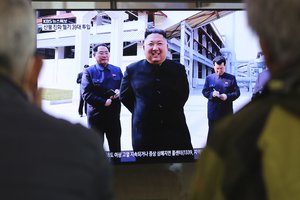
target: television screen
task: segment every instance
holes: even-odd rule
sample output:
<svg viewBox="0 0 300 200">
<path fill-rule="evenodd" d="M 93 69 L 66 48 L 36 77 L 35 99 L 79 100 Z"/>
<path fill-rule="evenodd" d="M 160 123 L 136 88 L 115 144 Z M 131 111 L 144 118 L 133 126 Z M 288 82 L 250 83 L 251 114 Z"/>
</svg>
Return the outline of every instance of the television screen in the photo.
<svg viewBox="0 0 300 200">
<path fill-rule="evenodd" d="M 121 152 L 110 152 L 106 137 L 104 137 L 104 147 L 110 159 L 119 158 L 120 163 L 138 163 L 141 158 L 147 158 L 147 162 L 167 162 L 183 154 L 192 155 L 194 161 L 198 158 L 207 141 L 208 128 L 207 111 L 207 99 L 203 96 L 202 91 L 206 76 L 213 73 L 212 59 L 218 55 L 223 55 L 226 59 L 226 72 L 235 75 L 241 91 L 241 96 L 233 102 L 234 113 L 250 101 L 257 74 L 265 68 L 262 56 L 256 37 L 248 28 L 245 11 L 241 10 L 219 9 L 175 10 L 139 10 L 135 9 L 121 10 L 82 9 L 78 10 L 44 9 L 36 9 L 37 36 L 37 43 L 38 53 L 42 55 L 44 59 L 43 68 L 38 83 L 38 87 L 43 88 L 43 97 L 42 106 L 43 110 L 51 115 L 88 127 L 87 118 L 84 106 L 82 111 L 79 111 L 80 99 L 80 85 L 77 81 L 78 74 L 83 71 L 85 65 L 93 66 L 96 62 L 93 53 L 93 47 L 98 44 L 103 43 L 107 45 L 110 51 L 110 64 L 120 67 L 123 75 L 128 65 L 145 58 L 143 47 L 143 42 L 145 30 L 153 27 L 165 30 L 167 34 L 168 48 L 167 57 L 184 65 L 189 85 L 189 97 L 184 106 L 184 113 L 190 136 L 193 149 L 179 150 L 167 148 L 163 149 L 137 152 L 133 151 L 132 140 L 131 112 L 122 104 L 120 116 L 121 126 Z M 172 143 L 172 137 L 169 137 L 170 143 Z M 174 159 L 178 162 L 182 161 Z"/>
</svg>

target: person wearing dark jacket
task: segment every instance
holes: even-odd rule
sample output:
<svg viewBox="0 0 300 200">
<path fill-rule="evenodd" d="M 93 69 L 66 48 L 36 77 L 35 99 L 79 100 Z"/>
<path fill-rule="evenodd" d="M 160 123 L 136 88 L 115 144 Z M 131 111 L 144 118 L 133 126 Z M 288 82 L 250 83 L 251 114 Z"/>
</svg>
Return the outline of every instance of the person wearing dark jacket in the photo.
<svg viewBox="0 0 300 200">
<path fill-rule="evenodd" d="M 216 122 L 228 115 L 233 114 L 233 101 L 237 99 L 240 95 L 240 90 L 237 84 L 236 78 L 232 75 L 225 72 L 226 60 L 223 56 L 218 56 L 213 59 L 213 62 L 215 73 L 211 74 L 206 77 L 205 82 L 202 93 L 208 100 L 207 108 L 207 112 L 209 128 L 208 138 L 209 140 L 211 130 Z"/>
<path fill-rule="evenodd" d="M 257 78 L 256 81 L 253 91 L 252 97 L 251 100 L 253 100 L 260 96 L 263 93 L 264 89 L 264 88 L 266 84 L 270 78 L 270 73 L 267 67 L 266 69 L 265 69 L 260 73 L 259 73 Z"/>
<path fill-rule="evenodd" d="M 114 153 L 113 154 L 121 151 L 121 124 L 120 119 L 121 103 L 119 99 L 119 92 L 121 81 L 123 76 L 122 72 L 120 68 L 109 63 L 109 52 L 108 47 L 104 44 L 98 44 L 93 49 L 93 54 L 95 58 L 97 63 L 88 67 L 83 70 L 81 85 L 81 93 L 84 100 L 87 104 L 87 115 L 88 123 L 89 127 L 97 131 L 104 140 L 104 135 L 106 136 L 108 143 L 110 152 Z M 112 160 L 117 162 L 118 158 Z"/>
<path fill-rule="evenodd" d="M 28 0 L 0 0 L 0 7 L 0 108 L 1 112 L 0 119 L 1 128 L 0 137 L 0 199 L 11 200 L 64 200 L 68 199 L 85 200 L 112 200 L 112 189 L 111 170 L 99 136 L 96 132 L 90 130 L 81 125 L 52 117 L 41 110 L 41 92 L 37 87 L 37 83 L 42 64 L 42 60 L 40 56 L 35 55 L 36 49 L 36 24 L 34 12 Z"/>
<path fill-rule="evenodd" d="M 260 96 L 233 115 L 227 117 L 217 124 L 211 139 L 206 148 L 201 154 L 200 159 L 197 164 L 194 180 L 192 185 L 191 200 L 275 200 L 289 199 L 296 200 L 300 199 L 300 161 L 299 157 L 300 147 L 300 105 L 300 53 L 299 49 L 300 41 L 300 28 L 294 25 L 299 23 L 300 17 L 299 13 L 300 1 L 296 0 L 245 0 L 249 24 L 258 35 L 261 47 L 265 58 L 265 62 L 270 72 L 270 78 L 265 86 L 265 90 Z M 287 15 L 282 16 L 283 12 Z"/>
<path fill-rule="evenodd" d="M 132 114 L 132 143 L 134 151 L 147 151 L 170 150 L 181 150 L 188 155 L 170 157 L 169 160 L 189 160 L 193 159 L 193 150 L 189 130 L 187 126 L 183 108 L 189 96 L 189 86 L 186 73 L 185 68 L 182 64 L 166 59 L 167 49 L 167 42 L 165 32 L 159 29 L 148 29 L 145 33 L 144 49 L 146 58 L 130 65 L 126 69 L 122 82 L 120 94 L 121 101 L 128 109 Z M 165 157 L 161 159 L 167 162 L 168 158 Z M 154 157 L 149 160 L 154 160 Z"/>
<path fill-rule="evenodd" d="M 78 109 L 78 113 L 82 118 L 83 114 L 83 109 L 86 115 L 87 113 L 87 106 L 84 100 L 83 99 L 81 93 L 80 96 Z M 82 72 L 78 73 L 78 75 L 76 81 L 79 84 L 81 84 L 82 76 L 83 72 Z M 84 69 L 85 68 L 89 67 L 89 65 L 84 65 Z"/>
</svg>

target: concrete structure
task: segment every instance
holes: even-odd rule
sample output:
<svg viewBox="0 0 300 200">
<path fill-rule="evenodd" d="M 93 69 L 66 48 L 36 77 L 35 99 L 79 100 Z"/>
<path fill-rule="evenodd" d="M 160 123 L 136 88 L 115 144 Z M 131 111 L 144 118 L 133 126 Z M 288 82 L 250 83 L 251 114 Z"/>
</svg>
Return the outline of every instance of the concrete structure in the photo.
<svg viewBox="0 0 300 200">
<path fill-rule="evenodd" d="M 79 86 L 75 81 L 78 73 L 82 70 L 85 64 L 94 64 L 94 59 L 91 55 L 92 46 L 98 43 L 106 43 L 110 46 L 111 54 L 110 62 L 115 65 L 119 66 L 124 70 L 128 64 L 144 58 L 142 43 L 144 36 L 145 29 L 148 27 L 156 27 L 166 30 L 168 38 L 169 50 L 169 57 L 182 63 L 186 68 L 191 88 L 201 87 L 204 83 L 205 77 L 213 72 L 212 63 L 212 59 L 219 54 L 223 54 L 227 59 L 227 71 L 237 76 L 238 80 L 242 86 L 246 87 L 251 91 L 257 75 L 259 66 L 255 60 L 237 61 L 236 56 L 235 49 L 232 48 L 232 41 L 228 42 L 230 37 L 222 35 L 213 22 L 227 15 L 232 15 L 235 11 L 210 10 L 198 11 L 200 10 L 154 11 L 130 11 L 122 10 L 114 11 L 88 10 L 84 11 L 59 11 L 43 17 L 43 11 L 37 11 L 37 26 L 39 32 L 37 36 L 37 48 L 45 54 L 44 65 L 39 81 L 39 87 L 65 89 L 73 90 L 73 98 L 78 99 Z M 48 24 L 42 23 L 42 20 L 57 20 L 59 24 L 52 24 L 52 30 L 49 31 Z M 65 24 L 61 24 L 59 20 L 67 20 Z M 235 22 L 231 22 L 234 29 Z M 126 50 L 130 54 L 125 56 Z M 52 55 L 51 59 L 47 58 Z M 238 30 L 231 30 L 234 32 Z"/>
<path fill-rule="evenodd" d="M 221 38 L 213 28 L 210 28 L 210 32 L 202 31 L 211 26 L 209 23 L 222 15 L 228 14 L 230 12 L 217 11 L 161 11 L 153 13 L 139 11 L 135 12 L 137 20 L 132 20 L 128 19 L 133 13 L 122 11 L 76 11 L 69 13 L 59 11 L 56 16 L 49 16 L 43 19 L 63 18 L 66 19 L 75 19 L 72 25 L 89 25 L 93 24 L 89 30 L 85 29 L 71 30 L 57 30 L 53 32 L 43 32 L 38 34 L 37 39 L 37 47 L 40 49 L 54 49 L 54 59 L 45 59 L 45 67 L 38 85 L 42 87 L 50 87 L 75 89 L 73 83 L 78 72 L 81 71 L 84 64 L 91 64 L 95 61 L 89 56 L 91 46 L 97 43 L 106 43 L 110 44 L 111 52 L 111 63 L 119 66 L 124 69 L 127 64 L 143 58 L 142 43 L 145 30 L 148 26 L 153 26 L 167 30 L 169 39 L 170 53 L 170 57 L 179 61 L 185 65 L 191 82 L 197 85 L 197 81 L 191 80 L 206 78 L 198 75 L 198 64 L 203 65 L 204 69 L 211 67 L 211 58 L 218 53 L 223 45 Z M 123 42 L 128 42 L 137 46 L 137 54 L 134 56 L 122 56 Z M 63 54 L 65 54 L 64 48 L 68 46 L 75 46 L 74 51 L 74 58 L 65 58 Z M 107 23 L 103 23 L 104 20 L 98 20 L 106 16 L 111 20 Z M 148 22 L 149 15 L 153 17 L 152 21 Z M 41 30 L 41 22 L 39 18 L 38 25 Z M 202 39 L 205 33 L 208 38 Z M 214 47 L 216 40 L 219 44 Z M 201 44 L 198 42 L 201 37 Z M 206 18 L 209 14 L 210 18 Z"/>
</svg>

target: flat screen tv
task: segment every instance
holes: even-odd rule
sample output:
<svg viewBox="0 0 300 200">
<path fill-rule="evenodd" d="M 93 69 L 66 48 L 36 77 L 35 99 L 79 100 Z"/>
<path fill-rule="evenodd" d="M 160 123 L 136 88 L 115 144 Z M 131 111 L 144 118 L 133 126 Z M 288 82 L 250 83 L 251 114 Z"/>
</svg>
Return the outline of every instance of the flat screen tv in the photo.
<svg viewBox="0 0 300 200">
<path fill-rule="evenodd" d="M 225 55 L 227 62 L 226 71 L 236 76 L 242 94 L 234 103 L 234 111 L 238 110 L 250 101 L 257 74 L 264 69 L 263 55 L 261 53 L 256 37 L 248 28 L 245 11 L 234 9 L 197 9 L 193 10 L 187 9 L 166 10 L 150 9 L 122 9 L 115 10 L 98 8 L 100 9 L 36 9 L 37 46 L 39 54 L 43 56 L 44 60 L 43 68 L 37 86 L 44 89 L 42 107 L 44 111 L 58 118 L 62 118 L 74 123 L 79 123 L 87 127 L 87 115 L 80 116 L 78 110 L 80 95 L 80 85 L 76 83 L 77 76 L 83 69 L 85 65 L 92 65 L 96 63 L 91 50 L 96 44 L 104 43 L 110 48 L 110 63 L 120 67 L 123 72 L 128 64 L 144 59 L 143 44 L 145 29 L 151 27 L 161 28 L 167 32 L 169 52 L 168 57 L 181 63 L 185 66 L 190 88 L 189 98 L 184 107 L 185 115 L 194 149 L 193 156 L 196 161 L 201 151 L 206 145 L 208 131 L 207 110 L 207 100 L 202 94 L 202 89 L 205 77 L 213 72 L 212 59 L 217 55 Z M 115 153 L 109 152 L 106 138 L 103 144 L 109 158 L 117 157 L 121 158 L 121 164 L 137 163 L 136 158 L 142 156 L 153 157 L 168 157 L 177 156 L 178 152 L 168 148 L 163 151 L 137 152 L 132 152 L 131 127 L 131 113 L 122 105 L 120 118 L 122 127 L 121 144 L 121 152 Z"/>
</svg>

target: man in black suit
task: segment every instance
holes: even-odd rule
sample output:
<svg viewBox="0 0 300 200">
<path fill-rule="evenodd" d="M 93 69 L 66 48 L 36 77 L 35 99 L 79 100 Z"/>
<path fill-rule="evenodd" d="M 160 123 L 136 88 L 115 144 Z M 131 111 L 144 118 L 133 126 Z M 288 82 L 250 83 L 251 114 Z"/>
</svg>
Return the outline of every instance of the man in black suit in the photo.
<svg viewBox="0 0 300 200">
<path fill-rule="evenodd" d="M 95 129 L 103 139 L 106 136 L 110 150 L 113 154 L 121 152 L 121 124 L 120 119 L 121 103 L 119 99 L 119 91 L 121 82 L 123 75 L 120 68 L 109 63 L 110 54 L 108 47 L 104 44 L 98 44 L 93 49 L 93 54 L 97 63 L 83 70 L 81 85 L 81 93 L 87 104 L 87 118 L 89 127 Z M 112 161 L 119 161 L 118 157 Z"/>
<path fill-rule="evenodd" d="M 1 0 L 0 5 L 0 104 L 1 113 L 0 118 L 1 127 L 0 136 L 0 199 L 13 200 L 17 199 L 30 200 L 64 200 L 69 199 L 84 200 L 112 199 L 110 168 L 101 143 L 101 138 L 94 132 L 80 125 L 74 125 L 64 120 L 57 119 L 43 112 L 37 105 L 40 105 L 40 92 L 36 86 L 38 77 L 42 64 L 42 59 L 35 55 L 36 39 L 35 33 L 36 27 L 33 10 L 28 0 Z"/>
<path fill-rule="evenodd" d="M 240 90 L 237 84 L 236 78 L 232 75 L 225 72 L 226 60 L 223 56 L 217 56 L 213 59 L 214 71 L 216 72 L 206 77 L 205 83 L 203 88 L 202 93 L 208 100 L 207 112 L 209 129 L 208 138 L 210 138 L 211 130 L 217 121 L 228 115 L 233 114 L 233 101 L 237 99 L 240 95 Z"/>
<path fill-rule="evenodd" d="M 152 157 L 148 160 L 175 161 L 181 161 L 185 159 L 189 160 L 193 159 L 193 148 L 191 142 L 190 134 L 187 126 L 183 108 L 189 96 L 189 87 L 185 67 L 181 64 L 165 58 L 168 50 L 166 35 L 165 31 L 158 29 L 148 29 L 145 33 L 144 49 L 146 59 L 141 60 L 128 66 L 125 71 L 121 86 L 120 97 L 121 101 L 129 110 L 132 114 L 132 143 L 134 151 L 156 151 L 173 150 L 174 155 L 177 150 L 184 153 L 182 155 L 161 157 Z"/>
</svg>

